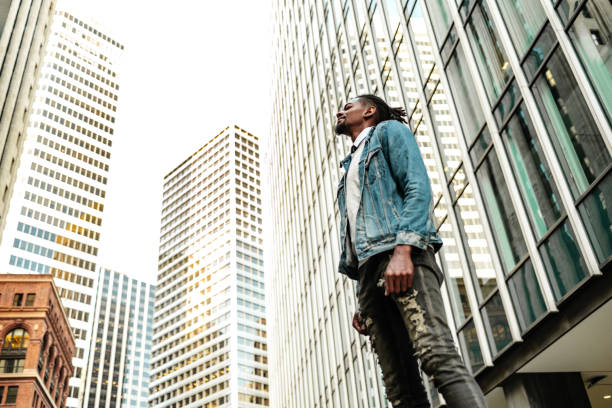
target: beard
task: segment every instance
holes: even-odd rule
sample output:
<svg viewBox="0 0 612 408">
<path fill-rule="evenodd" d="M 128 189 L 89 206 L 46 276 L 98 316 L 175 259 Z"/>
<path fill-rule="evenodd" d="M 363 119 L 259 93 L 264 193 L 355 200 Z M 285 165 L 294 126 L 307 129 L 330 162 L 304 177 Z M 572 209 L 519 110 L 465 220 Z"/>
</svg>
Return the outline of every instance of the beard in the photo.
<svg viewBox="0 0 612 408">
<path fill-rule="evenodd" d="M 345 125 L 345 121 L 342 122 L 335 125 L 334 131 L 336 135 L 349 135 L 349 131 L 347 126 Z"/>
</svg>

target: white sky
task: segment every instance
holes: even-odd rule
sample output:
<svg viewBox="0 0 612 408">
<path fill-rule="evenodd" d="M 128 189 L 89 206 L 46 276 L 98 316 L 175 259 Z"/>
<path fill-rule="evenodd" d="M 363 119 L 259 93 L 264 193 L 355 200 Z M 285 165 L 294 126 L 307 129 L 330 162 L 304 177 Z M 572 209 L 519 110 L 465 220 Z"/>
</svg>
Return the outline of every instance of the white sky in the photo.
<svg viewBox="0 0 612 408">
<path fill-rule="evenodd" d="M 156 281 L 163 176 L 203 144 L 206 137 L 216 134 L 232 122 L 264 139 L 269 126 L 270 76 L 270 0 L 175 1 L 143 0 L 60 0 L 58 7 L 66 6 L 82 17 L 89 16 L 99 22 L 99 28 L 125 45 L 125 57 L 120 72 L 120 88 L 116 128 L 113 140 L 112 157 L 100 253 L 101 265 L 150 282 Z"/>
</svg>

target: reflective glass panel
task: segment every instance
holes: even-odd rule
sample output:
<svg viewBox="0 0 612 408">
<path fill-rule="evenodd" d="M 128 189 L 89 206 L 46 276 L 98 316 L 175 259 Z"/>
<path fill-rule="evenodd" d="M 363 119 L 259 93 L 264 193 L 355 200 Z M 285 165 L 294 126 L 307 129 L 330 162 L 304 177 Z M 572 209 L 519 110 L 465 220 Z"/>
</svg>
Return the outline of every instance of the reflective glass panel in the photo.
<svg viewBox="0 0 612 408">
<path fill-rule="evenodd" d="M 504 309 L 499 292 L 498 292 L 486 303 L 482 310 L 483 319 L 485 324 L 485 329 L 489 338 L 489 342 L 496 356 L 502 349 L 512 342 L 512 338 Z"/>
<path fill-rule="evenodd" d="M 473 320 L 472 319 L 458 334 L 458 338 L 464 355 L 465 356 L 472 373 L 476 372 L 484 366 L 482 354 L 477 334 Z"/>
<path fill-rule="evenodd" d="M 534 75 L 543 62 L 545 58 L 549 53 L 557 42 L 556 37 L 549 23 L 539 37 L 536 44 L 531 49 L 525 59 L 522 66 L 526 74 L 528 80 L 531 81 Z"/>
<path fill-rule="evenodd" d="M 546 15 L 539 1 L 527 0 L 498 0 L 498 4 L 505 21 L 511 37 L 518 54 L 522 56 L 533 41 L 539 30 L 546 20 Z"/>
<path fill-rule="evenodd" d="M 491 137 L 487 127 L 486 126 L 478 137 L 471 149 L 469 153 L 474 167 L 478 163 L 484 153 L 491 143 Z"/>
<path fill-rule="evenodd" d="M 553 144 L 570 184 L 573 195 L 576 199 L 610 163 L 610 156 L 586 103 L 567 62 L 559 47 L 547 63 L 545 68 L 533 86 L 533 90 L 544 120 L 553 140 Z"/>
<path fill-rule="evenodd" d="M 478 298 L 479 303 L 488 296 L 491 292 L 497 288 L 496 278 L 489 247 L 484 232 L 484 228 L 475 201 L 471 185 L 467 185 L 454 207 L 460 226 L 460 233 L 462 237 L 462 241 L 467 250 L 468 260 Z"/>
<path fill-rule="evenodd" d="M 555 298 L 558 301 L 574 288 L 581 281 L 587 276 L 587 267 L 578 248 L 574 234 L 570 225 L 566 221 L 540 246 L 539 251 L 542 257 L 548 277 L 552 287 Z"/>
<path fill-rule="evenodd" d="M 610 119 L 612 119 L 612 3 L 608 1 L 597 1 L 589 0 L 568 31 L 580 58 L 585 67 Z"/>
<path fill-rule="evenodd" d="M 513 168 L 516 180 L 521 191 L 523 200 L 526 206 L 537 239 L 541 238 L 563 213 L 562 205 L 559 199 L 559 194 L 552 178 L 530 118 L 523 103 L 509 122 L 503 133 L 505 146 Z"/>
<path fill-rule="evenodd" d="M 432 120 L 434 121 L 438 143 L 444 167 L 444 171 L 447 177 L 451 176 L 461 163 L 461 153 L 458 142 L 458 137 L 456 131 L 455 125 L 450 114 L 447 94 L 442 83 L 439 83 L 432 98 L 429 108 Z"/>
<path fill-rule="evenodd" d="M 546 312 L 546 306 L 538 284 L 531 260 L 527 260 L 514 274 L 508 281 L 508 288 L 517 312 L 518 319 L 520 327 L 523 332 L 544 313 Z"/>
<path fill-rule="evenodd" d="M 478 132 L 484 122 L 484 116 L 479 101 L 475 92 L 475 85 L 470 74 L 461 43 L 456 48 L 447 66 L 448 81 L 453 95 L 459 118 L 465 134 L 467 145 L 471 144 Z"/>
<path fill-rule="evenodd" d="M 599 263 L 607 262 L 612 254 L 612 172 L 610 172 L 589 194 L 579 206 L 578 209 L 585 226 Z"/>
<path fill-rule="evenodd" d="M 486 92 L 490 102 L 493 103 L 498 99 L 505 85 L 512 75 L 512 70 L 499 40 L 489 13 L 489 9 L 483 0 L 478 0 L 474 10 L 466 27 L 470 42 L 475 55 L 477 64 L 482 77 Z"/>
<path fill-rule="evenodd" d="M 444 242 L 440 252 L 440 256 L 445 274 L 445 279 L 457 325 L 461 325 L 471 314 L 468 298 L 463 277 L 463 270 L 458 252 L 459 248 L 454 237 L 452 225 L 448 219 L 440 226 L 439 233 Z"/>
<path fill-rule="evenodd" d="M 447 1 L 445 0 L 427 0 L 425 3 L 428 10 L 438 45 L 440 45 L 444 39 L 452 22 L 452 17 L 449 11 Z"/>
<path fill-rule="evenodd" d="M 527 252 L 524 238 L 520 229 L 518 219 L 508 191 L 506 183 L 494 149 L 492 149 L 476 172 L 485 205 L 499 253 L 502 259 L 502 263 L 506 274 L 510 272 L 516 264 Z"/>
<path fill-rule="evenodd" d="M 521 96 L 515 81 L 513 80 L 511 84 L 499 102 L 497 106 L 494 111 L 494 115 L 498 126 L 502 126 L 507 117 L 515 106 L 521 99 Z"/>
</svg>

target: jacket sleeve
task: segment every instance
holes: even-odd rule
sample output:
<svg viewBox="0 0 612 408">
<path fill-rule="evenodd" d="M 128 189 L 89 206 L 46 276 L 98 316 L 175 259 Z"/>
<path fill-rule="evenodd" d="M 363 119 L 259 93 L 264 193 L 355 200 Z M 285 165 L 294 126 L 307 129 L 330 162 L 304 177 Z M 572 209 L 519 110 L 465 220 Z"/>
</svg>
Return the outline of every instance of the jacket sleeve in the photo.
<svg viewBox="0 0 612 408">
<path fill-rule="evenodd" d="M 399 226 L 396 232 L 396 244 L 406 244 L 423 249 L 427 249 L 428 241 L 428 233 L 430 226 L 430 210 L 432 195 L 430 183 L 424 162 L 414 135 L 407 126 L 397 121 L 390 121 L 382 131 L 381 138 L 382 147 L 388 162 L 389 168 L 403 202 L 400 214 Z"/>
</svg>

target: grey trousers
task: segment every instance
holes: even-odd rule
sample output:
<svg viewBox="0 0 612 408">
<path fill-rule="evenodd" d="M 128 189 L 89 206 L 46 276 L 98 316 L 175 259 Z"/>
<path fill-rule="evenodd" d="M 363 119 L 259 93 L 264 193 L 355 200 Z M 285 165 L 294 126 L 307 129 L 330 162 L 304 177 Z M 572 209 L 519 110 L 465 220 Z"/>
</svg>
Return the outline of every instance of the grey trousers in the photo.
<svg viewBox="0 0 612 408">
<path fill-rule="evenodd" d="M 394 407 L 430 407 L 429 401 L 419 371 L 418 358 L 422 369 L 428 376 L 433 377 L 435 386 L 444 397 L 449 408 L 475 408 L 486 407 L 483 393 L 465 366 L 455 347 L 446 319 L 440 288 L 443 276 L 436 263 L 432 250 L 423 251 L 415 248 L 412 254 L 414 269 L 414 278 L 412 287 L 406 292 L 399 295 L 384 296 L 384 272 L 393 252 L 375 255 L 359 268 L 360 280 L 360 290 L 358 296 L 360 311 L 364 319 L 372 345 L 377 355 L 382 371 L 387 397 Z"/>
</svg>

